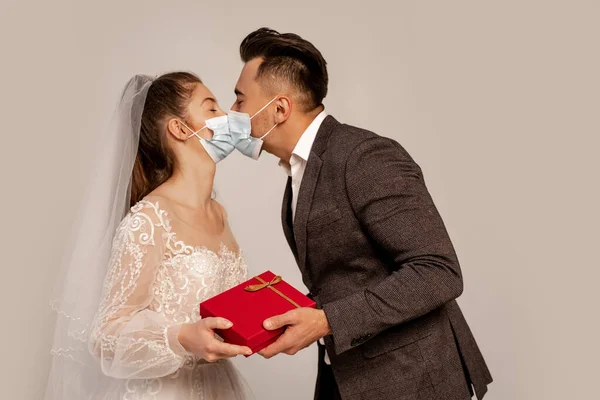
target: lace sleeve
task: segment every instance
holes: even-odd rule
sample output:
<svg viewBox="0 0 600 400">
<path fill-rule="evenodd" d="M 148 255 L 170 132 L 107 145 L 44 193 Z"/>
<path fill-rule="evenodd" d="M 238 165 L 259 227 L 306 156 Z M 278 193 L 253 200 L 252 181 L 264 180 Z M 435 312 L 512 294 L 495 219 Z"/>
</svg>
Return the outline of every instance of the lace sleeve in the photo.
<svg viewBox="0 0 600 400">
<path fill-rule="evenodd" d="M 177 371 L 183 363 L 186 352 L 177 340 L 180 325 L 170 325 L 163 315 L 147 308 L 152 299 L 155 280 L 165 251 L 165 240 L 168 229 L 167 221 L 156 206 L 148 202 L 142 202 L 135 206 L 121 223 L 114 238 L 108 273 L 105 280 L 102 300 L 91 331 L 89 346 L 93 355 L 100 359 L 102 370 L 106 375 L 118 378 L 155 378 L 169 375 Z"/>
</svg>

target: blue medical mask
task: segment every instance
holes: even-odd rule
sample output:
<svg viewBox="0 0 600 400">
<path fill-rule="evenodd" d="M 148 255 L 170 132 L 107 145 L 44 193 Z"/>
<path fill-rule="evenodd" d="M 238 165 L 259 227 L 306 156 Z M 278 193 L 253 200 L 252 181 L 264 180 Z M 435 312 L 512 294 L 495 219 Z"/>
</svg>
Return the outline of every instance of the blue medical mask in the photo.
<svg viewBox="0 0 600 400">
<path fill-rule="evenodd" d="M 234 111 L 229 111 L 228 115 L 229 125 L 229 129 L 236 149 L 246 156 L 256 160 L 259 158 L 263 144 L 263 139 L 273 131 L 279 125 L 276 124 L 267 132 L 259 138 L 251 136 L 251 120 L 265 109 L 278 98 L 276 96 L 262 108 L 252 116 L 248 114 Z"/>
<path fill-rule="evenodd" d="M 206 120 L 205 126 L 197 131 L 193 131 L 184 122 L 180 121 L 186 128 L 192 132 L 188 139 L 194 136 L 196 136 L 211 158 L 216 163 L 220 162 L 233 152 L 235 148 L 233 139 L 229 129 L 229 123 L 227 115 L 217 117 Z M 213 137 L 209 139 L 203 138 L 197 134 L 205 129 L 210 129 L 213 133 Z"/>
</svg>

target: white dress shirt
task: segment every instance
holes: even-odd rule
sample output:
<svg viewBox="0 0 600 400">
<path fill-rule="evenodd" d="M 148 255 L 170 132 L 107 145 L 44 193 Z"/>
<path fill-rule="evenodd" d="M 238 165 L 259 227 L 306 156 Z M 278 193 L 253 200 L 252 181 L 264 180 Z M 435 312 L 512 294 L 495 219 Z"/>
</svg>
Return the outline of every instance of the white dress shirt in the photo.
<svg viewBox="0 0 600 400">
<path fill-rule="evenodd" d="M 310 153 L 318 131 L 323 121 L 327 116 L 326 112 L 322 111 L 311 123 L 302 135 L 293 150 L 289 165 L 282 160 L 279 164 L 287 173 L 292 179 L 292 215 L 294 219 L 297 204 L 297 200 L 299 191 Z"/>
<path fill-rule="evenodd" d="M 292 205 L 291 203 L 293 221 L 295 217 L 298 196 L 306 166 L 318 131 L 322 123 L 327 116 L 326 111 L 322 111 L 312 122 L 301 136 L 292 153 L 289 165 L 281 160 L 279 164 L 292 179 Z M 330 365 L 330 361 L 326 351 L 325 354 L 325 362 Z M 319 339 L 320 343 L 324 344 L 323 339 Z"/>
</svg>

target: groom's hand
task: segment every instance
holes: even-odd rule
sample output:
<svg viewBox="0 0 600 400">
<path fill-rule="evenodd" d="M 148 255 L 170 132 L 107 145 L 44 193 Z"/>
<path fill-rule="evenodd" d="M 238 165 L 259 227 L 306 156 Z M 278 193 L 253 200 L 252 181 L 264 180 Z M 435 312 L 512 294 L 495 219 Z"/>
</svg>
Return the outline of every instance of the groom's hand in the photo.
<svg viewBox="0 0 600 400">
<path fill-rule="evenodd" d="M 286 330 L 276 341 L 258 353 L 268 359 L 280 353 L 284 353 L 288 355 L 293 355 L 325 336 L 331 334 L 331 330 L 324 311 L 311 308 L 299 308 L 290 311 L 284 314 L 272 317 L 264 321 L 263 325 L 266 330 L 274 330 L 286 326 Z"/>
</svg>

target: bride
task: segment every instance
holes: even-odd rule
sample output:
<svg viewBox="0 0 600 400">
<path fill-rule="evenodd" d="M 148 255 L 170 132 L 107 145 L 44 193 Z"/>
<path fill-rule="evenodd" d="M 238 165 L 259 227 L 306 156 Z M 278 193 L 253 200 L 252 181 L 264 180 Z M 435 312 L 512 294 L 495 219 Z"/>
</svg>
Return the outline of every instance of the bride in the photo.
<svg viewBox="0 0 600 400">
<path fill-rule="evenodd" d="M 116 116 L 107 134 L 99 139 L 95 175 L 68 251 L 54 307 L 58 314 L 51 371 L 45 400 L 119 399 L 128 400 L 216 400 L 247 399 L 250 392 L 228 358 L 252 353 L 249 348 L 222 343 L 215 335 L 214 329 L 228 329 L 232 323 L 220 318 L 199 319 L 199 303 L 246 280 L 247 267 L 229 225 L 225 210 L 212 196 L 216 164 L 233 151 L 227 118 L 208 88 L 193 74 L 178 72 L 154 78 L 138 75 L 131 79 L 124 89 Z"/>
</svg>

